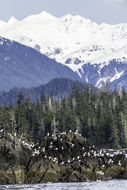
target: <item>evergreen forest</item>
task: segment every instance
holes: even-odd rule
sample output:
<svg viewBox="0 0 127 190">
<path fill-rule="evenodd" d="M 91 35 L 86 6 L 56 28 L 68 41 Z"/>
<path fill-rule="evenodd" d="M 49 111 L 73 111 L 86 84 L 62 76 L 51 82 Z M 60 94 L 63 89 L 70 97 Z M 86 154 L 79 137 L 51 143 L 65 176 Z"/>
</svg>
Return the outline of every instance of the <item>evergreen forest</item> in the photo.
<svg viewBox="0 0 127 190">
<path fill-rule="evenodd" d="M 119 93 L 116 88 L 111 92 L 108 83 L 107 83 L 104 90 L 94 90 L 90 84 L 87 89 L 84 87 L 78 88 L 76 84 L 74 86 L 71 93 L 68 97 L 62 98 L 57 99 L 52 96 L 42 94 L 40 100 L 36 102 L 31 101 L 30 97 L 24 97 L 22 93 L 19 92 L 16 105 L 9 105 L 5 104 L 0 106 L 0 131 L 4 131 L 4 133 L 12 133 L 17 136 L 27 141 L 37 143 L 41 140 L 46 136 L 55 136 L 61 133 L 67 133 L 72 132 L 77 133 L 81 135 L 90 141 L 90 142 L 98 147 L 109 148 L 122 148 L 127 147 L 127 94 L 123 89 Z"/>
</svg>

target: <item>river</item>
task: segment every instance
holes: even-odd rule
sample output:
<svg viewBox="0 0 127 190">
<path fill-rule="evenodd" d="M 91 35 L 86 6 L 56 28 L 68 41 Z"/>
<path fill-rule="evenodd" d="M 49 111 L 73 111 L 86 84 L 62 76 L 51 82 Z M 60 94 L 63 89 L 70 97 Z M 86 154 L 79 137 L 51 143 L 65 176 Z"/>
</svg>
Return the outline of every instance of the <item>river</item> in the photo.
<svg viewBox="0 0 127 190">
<path fill-rule="evenodd" d="M 0 190 L 127 190 L 127 180 L 111 180 L 113 181 L 101 182 L 94 182 L 76 183 L 59 183 L 55 184 L 50 183 L 46 184 L 24 185 L 2 185 L 0 186 Z"/>
</svg>

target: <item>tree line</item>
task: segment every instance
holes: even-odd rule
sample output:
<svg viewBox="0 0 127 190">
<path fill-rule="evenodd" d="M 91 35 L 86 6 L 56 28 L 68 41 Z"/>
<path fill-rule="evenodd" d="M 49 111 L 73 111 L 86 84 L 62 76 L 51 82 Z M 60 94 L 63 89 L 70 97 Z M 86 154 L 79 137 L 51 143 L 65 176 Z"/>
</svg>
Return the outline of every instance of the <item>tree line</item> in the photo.
<svg viewBox="0 0 127 190">
<path fill-rule="evenodd" d="M 65 132 L 67 133 L 71 131 L 80 134 L 87 139 L 93 144 L 99 147 L 112 148 L 119 148 L 127 146 L 127 94 L 123 89 L 119 93 L 116 88 L 111 93 L 108 82 L 104 90 L 95 90 L 90 84 L 87 90 L 83 87 L 79 89 L 75 84 L 74 86 L 71 95 L 65 98 L 59 99 L 49 96 L 42 94 L 41 98 L 38 102 L 34 103 L 31 101 L 29 97 L 25 98 L 22 93 L 18 93 L 18 99 L 16 105 L 8 105 L 0 106 L 0 130 L 4 130 L 5 133 L 9 132 L 14 134 L 18 137 L 23 138 L 29 141 L 38 142 L 45 136 L 50 136 L 51 135 L 55 136 L 60 133 Z"/>
</svg>

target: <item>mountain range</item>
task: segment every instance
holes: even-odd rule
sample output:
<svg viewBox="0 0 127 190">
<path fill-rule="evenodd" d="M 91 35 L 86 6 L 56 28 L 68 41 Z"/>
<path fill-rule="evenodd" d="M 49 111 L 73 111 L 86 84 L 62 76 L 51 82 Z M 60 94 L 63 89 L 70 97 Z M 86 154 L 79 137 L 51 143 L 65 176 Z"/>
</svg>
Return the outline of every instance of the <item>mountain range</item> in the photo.
<svg viewBox="0 0 127 190">
<path fill-rule="evenodd" d="M 22 88 L 22 87 L 26 88 L 35 87 L 44 84 L 48 83 L 51 79 L 65 77 L 63 78 L 67 78 L 75 80 L 80 80 L 80 77 L 69 68 L 68 67 L 58 63 L 55 60 L 51 59 L 44 55 L 40 53 L 36 50 L 32 48 L 23 45 L 14 41 L 11 41 L 2 37 L 0 39 L 0 91 L 7 91 L 15 87 Z"/>
<path fill-rule="evenodd" d="M 32 15 L 22 20 L 18 20 L 13 17 L 10 18 L 8 22 L 0 21 L 0 35 L 4 37 L 18 42 L 27 46 L 29 46 L 35 49 L 41 53 L 70 68 L 75 72 L 78 73 L 79 77 L 84 81 L 92 84 L 99 88 L 104 87 L 106 80 L 110 83 L 112 89 L 116 84 L 118 88 L 125 87 L 123 88 L 127 89 L 127 81 L 126 83 L 127 75 L 127 24 L 125 23 L 115 25 L 111 25 L 103 23 L 101 24 L 97 24 L 88 19 L 86 19 L 78 15 L 74 16 L 69 14 L 62 17 L 56 17 L 44 11 L 37 15 Z"/>
</svg>

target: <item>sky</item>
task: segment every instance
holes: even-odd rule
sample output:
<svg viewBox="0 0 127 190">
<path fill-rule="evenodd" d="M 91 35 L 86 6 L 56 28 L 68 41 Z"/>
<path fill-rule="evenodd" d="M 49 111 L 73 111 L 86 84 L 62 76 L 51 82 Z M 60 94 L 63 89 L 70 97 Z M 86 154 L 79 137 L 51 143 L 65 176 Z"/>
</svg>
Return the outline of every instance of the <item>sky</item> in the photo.
<svg viewBox="0 0 127 190">
<path fill-rule="evenodd" d="M 97 23 L 105 23 L 103 22 L 110 24 L 127 23 L 127 0 L 0 0 L 0 20 L 4 20 L 5 21 L 9 20 L 10 17 L 13 16 L 18 19 L 22 19 L 30 15 L 42 13 L 40 12 L 45 11 L 55 16 L 59 17 L 65 15 L 65 14 L 80 15 Z"/>
</svg>

